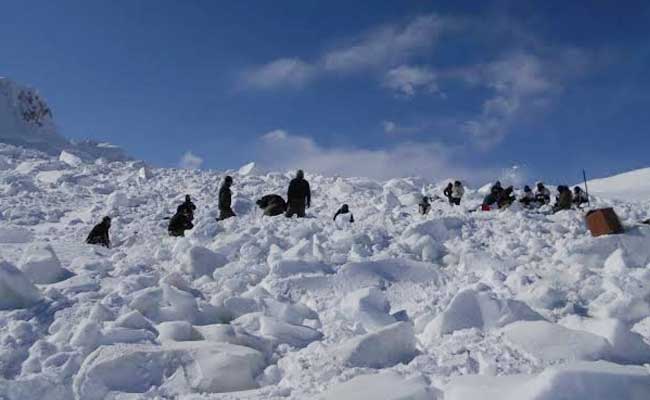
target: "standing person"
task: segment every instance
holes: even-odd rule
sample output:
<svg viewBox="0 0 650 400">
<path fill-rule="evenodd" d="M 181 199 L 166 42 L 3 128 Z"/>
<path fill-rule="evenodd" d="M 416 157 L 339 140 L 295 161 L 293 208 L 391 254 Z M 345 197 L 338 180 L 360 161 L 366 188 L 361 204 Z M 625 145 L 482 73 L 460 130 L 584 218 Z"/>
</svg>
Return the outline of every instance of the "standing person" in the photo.
<svg viewBox="0 0 650 400">
<path fill-rule="evenodd" d="M 551 200 L 551 196 L 550 191 L 546 188 L 542 182 L 538 182 L 537 185 L 537 190 L 535 194 L 535 200 L 541 205 L 539 206 L 549 204 Z"/>
<path fill-rule="evenodd" d="M 453 185 L 450 181 L 444 190 L 443 193 L 443 194 L 448 200 L 450 205 L 453 205 L 452 194 L 453 189 Z"/>
<path fill-rule="evenodd" d="M 454 182 L 451 192 L 450 197 L 451 204 L 459 206 L 461 202 L 461 200 L 464 194 L 465 193 L 464 188 L 461 182 L 457 180 L 457 181 Z"/>
<path fill-rule="evenodd" d="M 188 193 L 185 197 L 185 201 L 180 205 L 177 211 L 185 213 L 190 220 L 191 221 L 193 220 L 194 216 L 194 212 L 196 208 L 195 204 L 192 202 L 189 194 Z"/>
<path fill-rule="evenodd" d="M 300 218 L 305 217 L 305 208 L 310 208 L 311 196 L 310 186 L 307 180 L 304 179 L 304 172 L 301 170 L 297 170 L 296 178 L 292 179 L 289 185 L 287 197 L 288 201 L 288 206 L 286 214 L 286 217 L 291 217 L 296 214 Z"/>
<path fill-rule="evenodd" d="M 422 200 L 421 201 L 418 206 L 419 206 L 419 213 L 422 215 L 426 215 L 430 211 L 431 207 L 430 201 L 428 196 L 423 196 Z"/>
<path fill-rule="evenodd" d="M 99 224 L 95 225 L 89 234 L 85 242 L 89 244 L 94 244 L 101 245 L 109 249 L 110 245 L 109 230 L 111 226 L 111 217 L 105 216 Z"/>
<path fill-rule="evenodd" d="M 231 207 L 232 201 L 232 193 L 230 188 L 233 183 L 233 178 L 230 176 L 226 176 L 222 185 L 219 191 L 218 207 L 220 212 L 220 216 L 216 220 L 221 221 L 237 215 L 234 212 Z"/>
</svg>

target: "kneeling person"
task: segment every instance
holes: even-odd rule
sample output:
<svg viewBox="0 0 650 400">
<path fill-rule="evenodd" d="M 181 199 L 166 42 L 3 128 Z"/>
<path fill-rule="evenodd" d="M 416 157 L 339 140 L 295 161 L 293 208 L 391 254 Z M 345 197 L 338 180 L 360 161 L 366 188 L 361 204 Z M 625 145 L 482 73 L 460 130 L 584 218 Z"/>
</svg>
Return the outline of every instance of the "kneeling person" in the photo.
<svg viewBox="0 0 650 400">
<path fill-rule="evenodd" d="M 91 244 L 100 245 L 109 248 L 110 246 L 109 230 L 111 225 L 111 217 L 105 216 L 99 224 L 95 225 L 89 234 L 86 240 L 86 243 Z"/>
<path fill-rule="evenodd" d="M 269 216 L 276 216 L 285 213 L 287 208 L 287 204 L 281 196 L 274 194 L 269 194 L 271 195 L 266 195 L 259 199 L 256 203 L 260 208 L 264 210 L 264 215 Z"/>
<path fill-rule="evenodd" d="M 168 228 L 168 232 L 170 236 L 179 237 L 183 237 L 185 230 L 192 229 L 194 225 L 191 221 L 191 216 L 183 209 L 179 205 L 179 207 L 175 215 L 171 219 Z"/>
</svg>

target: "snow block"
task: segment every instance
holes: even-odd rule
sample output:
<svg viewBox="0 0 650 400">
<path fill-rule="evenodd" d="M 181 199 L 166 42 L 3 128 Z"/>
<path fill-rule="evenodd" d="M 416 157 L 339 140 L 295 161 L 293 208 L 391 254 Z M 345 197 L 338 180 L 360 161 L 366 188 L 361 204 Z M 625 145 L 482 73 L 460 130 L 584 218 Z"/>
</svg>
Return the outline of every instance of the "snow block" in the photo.
<svg viewBox="0 0 650 400">
<path fill-rule="evenodd" d="M 322 395 L 316 396 L 315 400 L 351 400 L 370 399 L 393 400 L 433 400 L 438 399 L 437 390 L 430 388 L 422 377 L 406 379 L 393 372 L 389 371 L 377 374 L 358 376 L 344 383 L 336 385 Z"/>
<path fill-rule="evenodd" d="M 521 321 L 510 324 L 502 330 L 506 340 L 516 347 L 534 357 L 545 362 L 576 361 L 595 361 L 609 358 L 612 353 L 612 348 L 606 339 L 588 332 L 569 329 L 557 324 L 546 321 Z"/>
<path fill-rule="evenodd" d="M 542 316 L 534 311 L 523 302 L 515 300 L 498 298 L 492 291 L 479 292 L 473 289 L 466 289 L 456 294 L 445 310 L 426 326 L 424 333 L 425 337 L 431 339 L 463 329 L 475 328 L 483 330 L 502 327 L 510 323 L 523 320 L 527 321 L 544 320 Z"/>
<path fill-rule="evenodd" d="M 59 159 L 60 161 L 65 163 L 72 167 L 77 167 L 84 163 L 83 162 L 81 158 L 75 155 L 64 150 L 60 153 Z"/>
<path fill-rule="evenodd" d="M 357 290 L 348 294 L 341 302 L 340 309 L 342 313 L 348 320 L 358 322 L 363 326 L 366 331 L 374 331 L 380 328 L 397 322 L 395 318 L 390 315 L 390 305 L 384 293 L 377 288 L 372 287 Z"/>
<path fill-rule="evenodd" d="M 322 274 L 330 274 L 334 273 L 333 267 L 321 262 L 313 262 L 297 260 L 289 260 L 285 259 L 273 263 L 270 265 L 271 273 L 280 277 L 286 277 L 299 274 L 307 274 L 311 273 Z"/>
<path fill-rule="evenodd" d="M 42 295 L 34 285 L 28 279 L 24 274 L 13 265 L 6 261 L 0 260 L 0 310 L 6 310 L 26 308 L 38 302 L 42 299 Z"/>
<path fill-rule="evenodd" d="M 214 252 L 202 246 L 194 246 L 189 249 L 181 266 L 184 272 L 191 274 L 194 279 L 198 278 L 202 276 L 210 276 L 214 273 L 215 269 L 222 267 L 227 264 L 228 260 L 224 255 Z"/>
<path fill-rule="evenodd" d="M 14 244 L 31 242 L 33 240 L 33 236 L 32 232 L 24 228 L 19 227 L 15 226 L 0 226 L 0 243 Z"/>
<path fill-rule="evenodd" d="M 59 282 L 71 276 L 71 272 L 63 268 L 53 249 L 49 244 L 41 243 L 32 243 L 26 250 L 22 257 L 20 264 L 20 268 L 30 281 L 36 284 L 47 284 Z"/>
<path fill-rule="evenodd" d="M 336 349 L 337 355 L 344 365 L 351 367 L 386 368 L 393 366 L 400 363 L 408 363 L 416 356 L 416 343 L 413 326 L 408 322 L 397 322 L 397 323 L 387 326 L 374 332 L 352 338 L 345 342 Z"/>
<path fill-rule="evenodd" d="M 650 392 L 650 376 L 644 367 L 636 366 L 624 366 L 602 361 L 596 362 L 580 362 L 549 368 L 538 375 L 518 375 L 494 377 L 478 375 L 466 375 L 452 379 L 444 392 L 446 400 L 465 400 L 488 399 L 513 400 L 547 400 L 560 399 L 583 400 L 642 400 L 647 399 Z"/>
<path fill-rule="evenodd" d="M 90 400 L 102 400 L 112 391 L 134 393 L 144 393 L 154 386 L 159 386 L 173 379 L 173 388 L 180 394 L 195 393 L 219 393 L 258 388 L 254 378 L 263 371 L 265 364 L 262 354 L 256 350 L 238 345 L 202 341 L 167 343 L 161 346 L 145 344 L 122 344 L 110 346 L 102 346 L 86 358 L 79 372 L 75 378 L 73 387 L 76 398 Z"/>
</svg>

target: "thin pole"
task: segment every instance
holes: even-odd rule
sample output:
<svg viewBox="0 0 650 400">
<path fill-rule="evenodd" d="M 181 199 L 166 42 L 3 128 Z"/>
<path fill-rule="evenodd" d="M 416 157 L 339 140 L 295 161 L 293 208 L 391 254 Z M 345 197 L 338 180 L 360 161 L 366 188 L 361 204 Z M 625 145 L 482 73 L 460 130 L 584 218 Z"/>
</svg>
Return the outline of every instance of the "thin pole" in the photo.
<svg viewBox="0 0 650 400">
<path fill-rule="evenodd" d="M 586 172 L 583 168 L 583 177 L 585 188 L 588 204 L 589 208 L 590 206 L 590 199 L 589 195 L 587 181 Z"/>
</svg>

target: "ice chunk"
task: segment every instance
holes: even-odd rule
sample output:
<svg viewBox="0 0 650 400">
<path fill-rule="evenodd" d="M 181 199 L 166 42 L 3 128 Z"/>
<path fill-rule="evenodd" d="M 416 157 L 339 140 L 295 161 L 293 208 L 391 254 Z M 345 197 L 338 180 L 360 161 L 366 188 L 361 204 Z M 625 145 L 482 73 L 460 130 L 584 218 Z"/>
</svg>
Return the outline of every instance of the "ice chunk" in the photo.
<svg viewBox="0 0 650 400">
<path fill-rule="evenodd" d="M 426 326 L 424 333 L 425 338 L 431 340 L 436 337 L 451 333 L 458 330 L 471 328 L 488 329 L 502 327 L 512 322 L 524 320 L 529 321 L 540 320 L 544 318 L 534 311 L 524 303 L 516 300 L 498 298 L 492 291 L 477 292 L 473 289 L 465 289 L 456 294 L 445 310 Z"/>
<path fill-rule="evenodd" d="M 42 295 L 34 285 L 28 279 L 24 274 L 13 265 L 6 261 L 0 259 L 0 310 L 6 310 L 26 308 L 38 302 L 42 299 Z"/>
<path fill-rule="evenodd" d="M 33 236 L 32 232 L 27 229 L 20 227 L 13 226 L 9 226 L 2 224 L 5 226 L 0 226 L 0 243 L 27 243 L 33 240 Z"/>
<path fill-rule="evenodd" d="M 71 276 L 71 272 L 63 268 L 57 256 L 51 246 L 45 243 L 32 243 L 26 250 L 22 257 L 20 264 L 20 268 L 25 275 L 29 278 L 31 282 L 38 284 L 48 284 L 58 282 Z"/>
<path fill-rule="evenodd" d="M 393 366 L 399 363 L 408 363 L 416 356 L 416 341 L 412 324 L 408 322 L 398 322 L 370 333 L 352 338 L 337 347 L 335 351 L 338 357 L 344 365 L 352 367 L 385 368 Z"/>
<path fill-rule="evenodd" d="M 227 258 L 223 255 L 215 252 L 202 246 L 192 246 L 187 252 L 182 262 L 181 267 L 184 271 L 190 274 L 194 278 L 198 278 L 202 276 L 211 276 L 217 268 L 223 267 L 228 262 Z"/>
<path fill-rule="evenodd" d="M 341 311 L 346 318 L 352 321 L 358 322 L 363 326 L 366 331 L 373 331 L 390 324 L 397 322 L 395 318 L 390 315 L 390 305 L 384 293 L 377 288 L 372 287 L 357 290 L 348 294 L 341 302 Z"/>
<path fill-rule="evenodd" d="M 504 337 L 511 343 L 523 351 L 540 360 L 551 363 L 562 361 L 592 361 L 604 359 L 608 359 L 612 353 L 612 349 L 609 343 L 605 338 L 587 332 L 569 329 L 557 324 L 545 321 L 518 321 L 503 328 Z"/>
<path fill-rule="evenodd" d="M 83 162 L 81 158 L 75 155 L 64 150 L 60 153 L 59 159 L 60 161 L 65 163 L 72 167 L 77 167 L 84 163 Z"/>
<path fill-rule="evenodd" d="M 168 380 L 177 378 L 174 387 L 178 390 L 178 394 L 195 392 L 218 393 L 257 388 L 255 377 L 263 371 L 265 364 L 263 355 L 256 350 L 241 346 L 217 342 L 197 341 L 193 342 L 170 342 L 161 346 L 145 344 L 122 344 L 110 346 L 103 346 L 86 358 L 74 381 L 75 397 L 90 400 L 102 400 L 112 391 L 135 393 L 144 393 L 154 386 L 161 386 Z"/>
<path fill-rule="evenodd" d="M 315 261 L 287 260 L 285 259 L 274 262 L 270 265 L 271 271 L 274 274 L 280 277 L 287 277 L 293 275 L 311 273 L 326 274 L 330 274 L 334 272 L 332 267 L 324 263 Z"/>
<path fill-rule="evenodd" d="M 455 378 L 450 382 L 445 391 L 445 400 L 464 400 L 487 399 L 516 400 L 541 400 L 560 399 L 583 400 L 642 400 L 647 399 L 650 392 L 650 376 L 644 367 L 636 366 L 622 366 L 602 361 L 596 362 L 580 362 L 549 368 L 538 375 L 517 375 L 494 377 L 475 375 L 467 375 Z"/>
<path fill-rule="evenodd" d="M 406 379 L 391 371 L 387 371 L 378 374 L 358 376 L 344 383 L 336 385 L 322 395 L 316 396 L 315 400 L 353 400 L 370 399 L 393 400 L 434 400 L 438 399 L 437 390 L 429 387 L 425 379 L 421 377 Z"/>
</svg>

